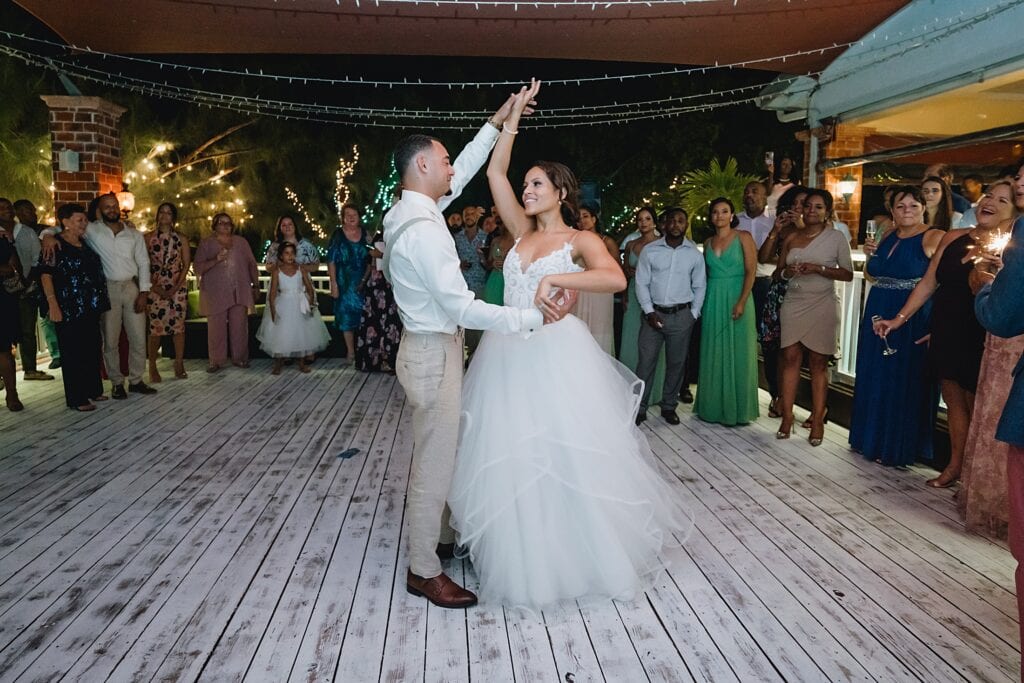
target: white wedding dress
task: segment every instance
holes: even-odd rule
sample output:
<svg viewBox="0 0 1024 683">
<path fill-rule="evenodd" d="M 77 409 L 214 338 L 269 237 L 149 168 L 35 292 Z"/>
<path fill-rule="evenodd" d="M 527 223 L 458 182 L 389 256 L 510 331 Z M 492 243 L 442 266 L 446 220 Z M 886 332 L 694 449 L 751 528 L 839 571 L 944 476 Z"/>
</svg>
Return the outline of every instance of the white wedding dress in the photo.
<svg viewBox="0 0 1024 683">
<path fill-rule="evenodd" d="M 647 440 L 633 423 L 644 384 L 600 347 L 583 322 L 571 314 L 528 337 L 485 332 L 464 381 L 462 432 L 449 503 L 459 543 L 467 549 L 480 580 L 479 596 L 485 601 L 536 609 L 588 596 L 630 600 L 648 586 L 663 565 L 659 555 L 664 546 L 680 543 L 693 525 L 689 514 L 675 501 L 678 496 L 655 469 Z M 583 270 L 571 260 L 572 246 L 568 245 L 531 263 L 524 273 L 515 247 L 504 263 L 505 305 L 530 308 L 542 276 Z"/>
</svg>

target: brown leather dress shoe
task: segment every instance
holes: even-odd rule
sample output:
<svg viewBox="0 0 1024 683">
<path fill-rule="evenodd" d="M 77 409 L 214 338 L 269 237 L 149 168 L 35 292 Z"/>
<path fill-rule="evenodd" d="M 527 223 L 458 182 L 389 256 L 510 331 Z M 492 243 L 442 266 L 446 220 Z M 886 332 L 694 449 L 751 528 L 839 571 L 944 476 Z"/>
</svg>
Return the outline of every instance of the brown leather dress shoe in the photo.
<svg viewBox="0 0 1024 683">
<path fill-rule="evenodd" d="M 439 608 L 458 609 L 467 608 L 477 604 L 477 595 L 461 587 L 443 573 L 435 577 L 427 579 L 417 576 L 409 570 L 407 574 L 407 593 L 417 596 L 424 597 Z"/>
</svg>

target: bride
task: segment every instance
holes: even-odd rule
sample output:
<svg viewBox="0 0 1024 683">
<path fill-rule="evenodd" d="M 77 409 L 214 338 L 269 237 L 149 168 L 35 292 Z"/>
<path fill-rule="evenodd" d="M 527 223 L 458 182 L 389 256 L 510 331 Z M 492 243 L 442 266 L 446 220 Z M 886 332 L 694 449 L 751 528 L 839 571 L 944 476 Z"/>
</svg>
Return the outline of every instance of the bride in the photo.
<svg viewBox="0 0 1024 683">
<path fill-rule="evenodd" d="M 692 524 L 669 485 L 655 471 L 648 443 L 633 423 L 643 383 L 600 348 L 582 320 L 570 315 L 528 337 L 485 333 L 465 379 L 463 393 L 464 418 L 455 474 L 449 496 L 453 526 L 476 568 L 482 600 L 536 609 L 583 597 L 633 598 L 651 582 L 661 565 L 659 551 Z M 577 217 L 577 182 L 569 169 L 560 163 L 539 162 L 527 171 L 520 206 L 506 174 L 520 115 L 540 89 L 537 80 L 522 89 L 497 143 L 486 174 L 498 212 L 517 241 L 504 262 L 505 304 L 523 307 L 535 305 L 547 315 L 575 291 L 616 292 L 627 286 L 622 272 L 597 234 L 572 229 Z"/>
</svg>

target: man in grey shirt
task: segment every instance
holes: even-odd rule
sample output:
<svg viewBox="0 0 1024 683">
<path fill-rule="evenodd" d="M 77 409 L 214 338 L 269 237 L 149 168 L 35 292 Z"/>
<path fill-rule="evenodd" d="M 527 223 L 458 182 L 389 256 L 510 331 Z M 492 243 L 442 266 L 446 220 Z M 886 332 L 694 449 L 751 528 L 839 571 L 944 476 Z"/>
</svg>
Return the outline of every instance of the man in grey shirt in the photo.
<svg viewBox="0 0 1024 683">
<path fill-rule="evenodd" d="M 695 243 L 685 237 L 688 224 L 688 216 L 682 208 L 670 208 L 665 213 L 664 237 L 646 246 L 640 253 L 636 273 L 636 294 L 646 319 L 639 332 L 637 374 L 645 383 L 644 393 L 636 420 L 638 425 L 645 420 L 657 360 L 663 344 L 665 345 L 666 369 L 661 404 L 661 415 L 669 424 L 679 424 L 680 420 L 676 413 L 691 335 L 703 303 L 706 287 L 704 258 Z"/>
</svg>

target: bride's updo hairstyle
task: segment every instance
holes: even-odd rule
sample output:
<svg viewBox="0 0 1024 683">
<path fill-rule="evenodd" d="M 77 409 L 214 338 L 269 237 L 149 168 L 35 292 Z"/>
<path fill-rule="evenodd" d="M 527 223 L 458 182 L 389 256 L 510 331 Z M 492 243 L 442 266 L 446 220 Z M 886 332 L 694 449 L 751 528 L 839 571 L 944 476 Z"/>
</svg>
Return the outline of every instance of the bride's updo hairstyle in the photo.
<svg viewBox="0 0 1024 683">
<path fill-rule="evenodd" d="M 565 195 L 560 204 L 561 216 L 566 225 L 575 227 L 579 218 L 579 187 L 578 182 L 571 170 L 563 164 L 557 162 L 543 161 L 537 161 L 531 166 L 541 169 L 560 195 L 563 191 Z"/>
</svg>

